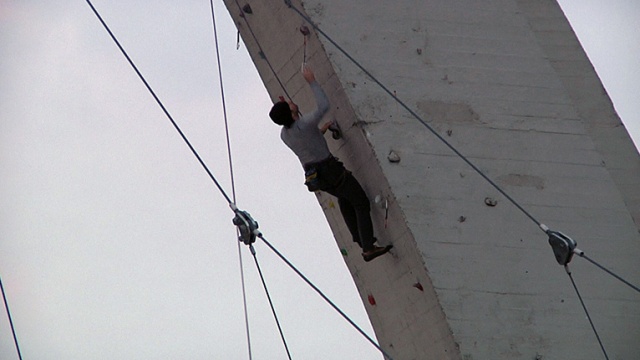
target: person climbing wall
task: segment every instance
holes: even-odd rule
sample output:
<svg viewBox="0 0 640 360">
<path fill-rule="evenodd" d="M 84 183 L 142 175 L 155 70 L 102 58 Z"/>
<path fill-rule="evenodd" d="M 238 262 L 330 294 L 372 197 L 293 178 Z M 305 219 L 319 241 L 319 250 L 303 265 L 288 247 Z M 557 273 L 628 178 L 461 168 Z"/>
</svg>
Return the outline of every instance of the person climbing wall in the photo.
<svg viewBox="0 0 640 360">
<path fill-rule="evenodd" d="M 342 163 L 331 154 L 323 134 L 331 123 L 319 129 L 319 123 L 329 109 L 329 102 L 326 95 L 316 80 L 313 71 L 307 66 L 303 64 L 302 75 L 310 86 L 316 101 L 316 109 L 306 114 L 301 114 L 296 104 L 281 97 L 279 102 L 275 103 L 268 114 L 273 122 L 282 126 L 280 137 L 284 143 L 292 150 L 302 163 L 305 173 L 306 185 L 309 191 L 324 191 L 338 198 L 339 207 L 346 224 L 355 242 L 359 244 L 362 249 L 363 259 L 368 262 L 386 253 L 391 249 L 392 245 L 382 247 L 375 245 L 376 239 L 373 233 L 373 227 L 370 215 L 370 202 L 365 192 L 350 171 L 346 170 Z"/>
</svg>

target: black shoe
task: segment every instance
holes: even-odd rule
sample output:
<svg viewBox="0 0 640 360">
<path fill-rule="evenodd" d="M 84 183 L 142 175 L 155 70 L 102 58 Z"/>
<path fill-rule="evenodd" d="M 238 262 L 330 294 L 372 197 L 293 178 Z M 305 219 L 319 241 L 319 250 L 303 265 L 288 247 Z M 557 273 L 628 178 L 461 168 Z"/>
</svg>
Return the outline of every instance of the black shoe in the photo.
<svg viewBox="0 0 640 360">
<path fill-rule="evenodd" d="M 393 246 L 394 245 L 388 245 L 385 247 L 381 247 L 375 246 L 372 250 L 362 253 L 363 258 L 365 262 L 369 262 L 377 257 L 382 255 L 388 252 Z"/>
</svg>

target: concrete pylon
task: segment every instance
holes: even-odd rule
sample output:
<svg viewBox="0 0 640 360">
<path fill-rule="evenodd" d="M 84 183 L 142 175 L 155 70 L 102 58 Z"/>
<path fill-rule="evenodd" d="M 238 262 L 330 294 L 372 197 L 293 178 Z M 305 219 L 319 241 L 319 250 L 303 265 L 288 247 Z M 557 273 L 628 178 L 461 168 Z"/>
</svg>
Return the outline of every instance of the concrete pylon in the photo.
<svg viewBox="0 0 640 360">
<path fill-rule="evenodd" d="M 299 71 L 304 56 L 333 104 L 327 119 L 339 122 L 344 138 L 329 141 L 332 150 L 359 179 L 372 200 L 372 214 L 380 244 L 394 244 L 393 254 L 364 263 L 331 196 L 318 193 L 318 198 L 361 295 L 381 347 L 395 359 L 601 359 L 605 358 L 569 278 L 555 259 L 540 222 L 573 238 L 589 257 L 635 284 L 640 283 L 640 156 L 615 111 L 599 79 L 556 1 L 499 0 L 365 1 L 323 0 L 287 1 L 224 0 L 273 101 L 286 93 L 304 110 L 313 106 L 313 98 Z M 640 353 L 640 294 L 582 258 L 575 257 L 569 266 L 610 359 L 633 359 Z M 307 17 L 350 55 L 351 60 L 298 13 Z M 480 170 L 486 179 L 443 143 L 448 142 Z M 311 29 L 306 48 L 299 28 L 304 25 Z M 514 199 L 520 209 L 489 183 L 487 178 Z M 404 108 L 396 99 L 407 105 L 426 125 Z M 352 59 L 381 82 L 373 81 Z"/>
</svg>

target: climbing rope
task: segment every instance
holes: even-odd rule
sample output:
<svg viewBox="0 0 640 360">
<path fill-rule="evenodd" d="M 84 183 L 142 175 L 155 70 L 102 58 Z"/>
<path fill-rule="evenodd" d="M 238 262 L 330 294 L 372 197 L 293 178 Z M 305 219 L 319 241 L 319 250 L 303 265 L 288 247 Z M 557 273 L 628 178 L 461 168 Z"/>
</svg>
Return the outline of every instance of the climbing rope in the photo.
<svg viewBox="0 0 640 360">
<path fill-rule="evenodd" d="M 22 358 L 21 353 L 16 334 L 11 314 L 6 296 L 2 281 L 0 276 L 0 290 L 2 293 L 3 300 L 6 311 L 13 337 L 14 342 L 19 359 L 22 360 Z"/>
</svg>

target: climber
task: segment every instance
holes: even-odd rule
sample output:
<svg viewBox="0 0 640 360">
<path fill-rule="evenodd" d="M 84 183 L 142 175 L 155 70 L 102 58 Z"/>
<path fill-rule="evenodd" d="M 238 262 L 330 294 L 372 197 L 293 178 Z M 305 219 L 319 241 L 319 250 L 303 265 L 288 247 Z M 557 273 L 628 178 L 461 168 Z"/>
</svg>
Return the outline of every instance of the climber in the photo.
<svg viewBox="0 0 640 360">
<path fill-rule="evenodd" d="M 354 242 L 358 243 L 363 250 L 362 255 L 364 260 L 368 262 L 390 250 L 392 245 L 384 247 L 376 246 L 370 214 L 370 202 L 361 186 L 350 171 L 346 170 L 341 162 L 331 154 L 323 134 L 332 123 L 325 124 L 321 129 L 317 126 L 329 109 L 329 102 L 326 95 L 316 80 L 313 72 L 309 67 L 303 66 L 302 75 L 309 84 L 316 100 L 316 109 L 309 113 L 301 114 L 296 104 L 291 101 L 285 101 L 282 97 L 271 109 L 269 115 L 273 122 L 282 126 L 281 139 L 298 157 L 304 168 L 307 186 L 309 191 L 324 191 L 338 198 L 339 207 Z"/>
</svg>

